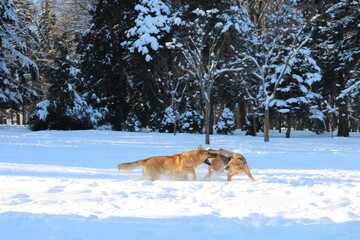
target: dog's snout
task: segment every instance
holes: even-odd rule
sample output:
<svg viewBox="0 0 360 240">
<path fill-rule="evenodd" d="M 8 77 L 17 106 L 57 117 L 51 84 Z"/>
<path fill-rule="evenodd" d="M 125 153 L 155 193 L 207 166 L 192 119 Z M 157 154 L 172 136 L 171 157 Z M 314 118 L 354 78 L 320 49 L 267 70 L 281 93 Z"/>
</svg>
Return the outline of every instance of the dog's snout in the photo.
<svg viewBox="0 0 360 240">
<path fill-rule="evenodd" d="M 203 162 L 206 164 L 210 166 L 212 165 L 210 161 L 208 160 L 210 159 L 207 159 Z"/>
</svg>

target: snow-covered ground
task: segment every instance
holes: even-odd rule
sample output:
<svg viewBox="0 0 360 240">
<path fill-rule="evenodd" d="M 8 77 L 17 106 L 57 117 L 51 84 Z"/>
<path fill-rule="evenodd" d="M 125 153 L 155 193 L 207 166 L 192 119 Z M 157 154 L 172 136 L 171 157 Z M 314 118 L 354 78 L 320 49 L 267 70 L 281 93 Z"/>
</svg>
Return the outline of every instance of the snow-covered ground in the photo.
<svg viewBox="0 0 360 240">
<path fill-rule="evenodd" d="M 197 168 L 198 181 L 177 181 L 165 179 L 153 182 L 142 180 L 141 169 L 129 172 L 117 172 L 116 164 L 133 161 L 157 155 L 168 155 L 195 149 L 204 142 L 204 135 L 181 134 L 137 133 L 92 130 L 86 131 L 48 131 L 32 132 L 22 127 L 0 125 L 0 239 L 174 239 L 204 239 L 209 240 L 222 238 L 233 239 L 344 239 L 353 240 L 360 239 L 360 134 L 352 133 L 350 138 L 331 138 L 325 135 L 320 136 L 310 132 L 293 132 L 292 138 L 286 140 L 283 135 L 272 131 L 271 142 L 264 144 L 262 136 L 256 137 L 245 136 L 240 131 L 231 136 L 211 135 L 211 145 L 204 147 L 221 148 L 242 153 L 248 160 L 255 182 L 250 182 L 246 175 L 236 175 L 231 182 L 227 182 L 225 173 L 215 175 L 209 180 L 202 179 L 208 169 L 205 164 Z"/>
</svg>

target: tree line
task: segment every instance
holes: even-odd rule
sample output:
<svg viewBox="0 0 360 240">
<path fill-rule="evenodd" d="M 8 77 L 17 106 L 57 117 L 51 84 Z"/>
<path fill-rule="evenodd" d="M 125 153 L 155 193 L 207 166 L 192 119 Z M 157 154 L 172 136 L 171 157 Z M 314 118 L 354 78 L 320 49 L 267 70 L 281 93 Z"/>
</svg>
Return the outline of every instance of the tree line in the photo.
<svg viewBox="0 0 360 240">
<path fill-rule="evenodd" d="M 210 144 L 210 135 L 215 131 L 222 134 L 231 134 L 236 128 L 245 130 L 252 136 L 264 130 L 264 141 L 270 141 L 269 129 L 286 129 L 286 136 L 290 137 L 291 129 L 308 129 L 318 133 L 337 131 L 337 135 L 347 137 L 351 131 L 360 131 L 359 27 L 360 23 L 360 2 L 351 0 L 282 0 L 278 1 L 262 0 L 110 0 L 45 0 L 38 2 L 27 0 L 2 0 L 0 4 L 0 104 L 2 119 L 10 110 L 23 115 L 23 124 L 28 124 L 32 130 L 58 129 L 64 130 L 77 129 L 106 128 L 116 130 L 139 131 L 145 127 L 153 131 L 177 133 L 182 132 L 196 133 L 205 132 L 205 142 Z"/>
</svg>

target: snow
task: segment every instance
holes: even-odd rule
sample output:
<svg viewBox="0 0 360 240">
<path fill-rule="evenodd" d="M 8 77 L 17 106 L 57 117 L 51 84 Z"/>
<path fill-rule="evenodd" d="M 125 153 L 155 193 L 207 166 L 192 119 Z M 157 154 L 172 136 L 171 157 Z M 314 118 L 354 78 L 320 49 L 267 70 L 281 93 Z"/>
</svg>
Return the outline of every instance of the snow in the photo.
<svg viewBox="0 0 360 240">
<path fill-rule="evenodd" d="M 7 0 L 9 1 L 4 1 L 3 6 L 4 4 L 4 8 L 0 9 L 3 11 L 3 9 L 6 11 L 2 12 L 2 16 L 4 20 L 8 20 L 16 22 L 18 22 L 18 17 L 14 10 L 13 6 L 14 4 L 12 0 Z"/>
<path fill-rule="evenodd" d="M 257 137 L 244 136 L 244 132 L 236 131 L 234 135 L 212 135 L 210 148 L 222 148 L 243 154 L 247 159 L 256 182 L 251 182 L 244 174 L 235 176 L 233 182 L 227 182 L 225 173 L 216 174 L 209 180 L 202 179 L 207 171 L 207 165 L 201 165 L 196 169 L 198 181 L 177 181 L 164 179 L 152 182 L 141 179 L 141 169 L 128 172 L 117 172 L 116 165 L 120 163 L 134 161 L 156 155 L 169 155 L 197 148 L 203 141 L 203 135 L 193 134 L 174 134 L 117 132 L 104 130 L 72 131 L 46 131 L 32 132 L 22 127 L 0 124 L 0 193 L 0 231 L 2 239 L 173 239 L 242 239 L 243 235 L 250 239 L 360 239 L 360 133 L 351 133 L 349 138 L 330 138 L 329 134 L 319 135 L 309 132 L 292 131 L 292 138 L 286 139 L 283 134 L 271 131 L 271 142 L 264 143 L 262 133 Z"/>
<path fill-rule="evenodd" d="M 312 119 L 317 119 L 321 121 L 324 121 L 325 120 L 325 116 L 323 112 L 320 110 L 315 108 L 311 108 L 310 110 L 312 115 L 309 117 Z"/>
<path fill-rule="evenodd" d="M 39 102 L 36 106 L 38 110 L 37 110 L 35 114 L 39 117 L 40 120 L 45 121 L 48 115 L 48 108 L 50 104 L 50 101 L 46 100 Z"/>
<path fill-rule="evenodd" d="M 235 122 L 233 121 L 234 117 L 234 115 L 229 108 L 225 108 L 222 113 L 218 120 L 217 124 L 214 127 L 217 132 L 217 133 L 226 134 L 231 134 L 235 128 Z"/>
<path fill-rule="evenodd" d="M 348 94 L 353 91 L 355 91 L 353 92 L 359 91 L 360 87 L 360 80 L 354 80 L 353 79 L 354 83 L 345 89 L 341 91 L 341 95 L 340 93 L 338 97 L 336 97 L 337 100 L 343 98 Z"/>
<path fill-rule="evenodd" d="M 145 60 L 148 62 L 153 59 L 149 53 L 149 47 L 153 50 L 158 50 L 160 46 L 158 40 L 163 37 L 165 31 L 169 33 L 173 19 L 174 18 L 170 16 L 171 12 L 169 6 L 168 6 L 160 0 L 143 0 L 138 4 L 136 5 L 135 10 L 138 11 L 138 15 L 135 21 L 135 26 L 127 31 L 127 36 L 129 39 L 129 41 L 124 43 L 129 45 L 131 51 L 137 50 L 139 52 L 143 55 L 145 55 Z M 133 36 L 134 40 L 131 39 Z"/>
</svg>

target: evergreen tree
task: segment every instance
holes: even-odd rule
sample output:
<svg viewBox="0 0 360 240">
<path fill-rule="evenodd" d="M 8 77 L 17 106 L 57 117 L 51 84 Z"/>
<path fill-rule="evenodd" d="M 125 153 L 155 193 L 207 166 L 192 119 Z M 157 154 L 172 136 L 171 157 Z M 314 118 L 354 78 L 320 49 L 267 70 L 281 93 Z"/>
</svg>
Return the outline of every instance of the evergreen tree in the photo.
<svg viewBox="0 0 360 240">
<path fill-rule="evenodd" d="M 86 95 L 87 102 L 97 109 L 107 109 L 104 119 L 105 123 L 111 124 L 114 130 L 121 130 L 127 115 L 128 107 L 126 100 L 129 90 L 129 79 L 126 72 L 131 64 L 136 64 L 131 61 L 128 51 L 122 44 L 126 39 L 126 31 L 131 27 L 134 20 L 134 1 L 124 0 L 116 0 L 112 1 L 98 0 L 92 11 L 91 29 L 82 37 L 79 47 L 79 51 L 82 55 L 81 70 L 83 75 L 84 85 L 83 91 Z"/>
<path fill-rule="evenodd" d="M 161 132 L 166 132 L 173 133 L 175 134 L 179 126 L 177 124 L 173 124 L 177 121 L 179 113 L 171 106 L 170 106 L 166 108 L 164 112 L 163 117 L 161 120 L 161 124 L 159 130 Z"/>
<path fill-rule="evenodd" d="M 19 19 L 12 0 L 4 0 L 0 2 L 0 108 L 11 108 L 15 110 L 20 110 L 21 106 L 22 106 L 33 98 L 37 96 L 37 92 L 32 88 L 28 81 L 37 77 L 38 73 L 37 65 L 27 56 L 27 46 L 24 39 L 17 33 L 21 32 Z"/>
<path fill-rule="evenodd" d="M 145 60 L 148 62 L 153 59 L 151 52 L 156 51 L 163 47 L 159 41 L 164 35 L 170 31 L 172 23 L 174 16 L 171 12 L 171 9 L 167 2 L 163 2 L 162 0 L 140 0 L 138 4 L 135 7 L 136 12 L 137 10 L 136 18 L 132 27 L 126 31 L 128 40 L 124 41 L 123 44 L 129 47 L 130 51 L 132 52 L 136 51 L 140 53 L 145 56 Z"/>
<path fill-rule="evenodd" d="M 55 13 L 54 4 L 55 6 L 54 0 L 44 0 L 44 1 L 41 7 L 41 12 L 37 20 L 33 20 L 36 27 L 37 34 L 39 39 L 37 49 L 37 54 L 38 62 L 41 73 L 42 80 L 44 83 L 48 80 L 47 75 L 48 68 L 54 67 L 54 60 L 56 55 L 57 55 L 55 47 L 54 47 L 56 27 L 55 27 L 57 19 Z"/>
<path fill-rule="evenodd" d="M 39 38 L 34 28 L 34 17 L 36 14 L 36 10 L 33 2 L 29 0 L 14 0 L 14 3 L 17 8 L 17 13 L 19 21 L 19 27 L 20 31 L 18 33 L 20 38 L 24 40 L 26 47 L 25 51 L 26 55 L 34 61 L 39 69 L 37 76 L 33 76 L 25 69 L 19 69 L 19 76 L 20 86 L 19 91 L 22 95 L 22 99 L 21 110 L 23 118 L 22 119 L 22 123 L 23 125 L 27 124 L 27 117 L 28 113 L 32 110 L 33 106 L 33 102 L 39 99 L 42 94 L 41 83 L 39 80 L 40 74 L 40 66 L 37 60 L 38 56 L 39 46 Z"/>
<path fill-rule="evenodd" d="M 161 129 L 162 124 L 163 112 L 158 109 L 155 110 L 157 111 L 155 111 L 151 114 L 148 122 L 148 126 L 151 130 L 152 131 L 159 131 L 160 127 Z"/>
<path fill-rule="evenodd" d="M 215 126 L 215 130 L 216 130 L 218 134 L 224 134 L 229 135 L 227 134 L 232 134 L 236 127 L 234 120 L 234 115 L 232 111 L 228 108 L 225 108 L 222 113 L 216 125 Z"/>
<path fill-rule="evenodd" d="M 60 39 L 56 46 L 60 54 L 55 60 L 55 66 L 51 72 L 51 79 L 47 97 L 48 99 L 37 104 L 37 108 L 32 115 L 30 121 L 30 126 L 32 130 L 42 130 L 47 129 L 66 130 L 91 129 L 101 115 L 93 110 L 84 100 L 78 92 L 76 88 L 78 79 L 77 76 L 79 71 L 76 67 L 76 64 L 70 59 L 67 47 Z"/>
<path fill-rule="evenodd" d="M 132 132 L 139 132 L 141 127 L 141 124 L 138 118 L 134 112 L 130 111 L 127 116 L 127 118 L 124 123 L 124 130 Z"/>
<path fill-rule="evenodd" d="M 276 99 L 271 102 L 270 106 L 276 111 L 285 116 L 287 127 L 286 137 L 289 138 L 291 129 L 294 124 L 294 120 L 296 120 L 298 126 L 303 125 L 304 126 L 309 119 L 317 119 L 323 122 L 325 119 L 319 119 L 320 115 L 315 115 L 319 109 L 317 109 L 319 103 L 321 99 L 321 95 L 313 91 L 314 85 L 321 80 L 321 71 L 312 57 L 310 49 L 305 46 L 302 50 L 301 48 L 298 53 L 289 64 L 289 71 L 284 75 L 284 79 L 278 87 Z"/>
<path fill-rule="evenodd" d="M 34 44 L 32 45 L 35 52 L 35 60 L 39 68 L 39 80 L 41 92 L 40 101 L 45 101 L 49 88 L 50 83 L 52 79 L 51 75 L 55 66 L 55 59 L 58 54 L 58 51 L 55 47 L 55 30 L 56 19 L 54 7 L 55 3 L 54 0 L 43 0 L 38 16 L 32 18 L 33 35 L 35 35 L 33 39 L 35 40 Z M 32 110 L 33 111 L 37 110 L 36 109 L 35 105 Z"/>
<path fill-rule="evenodd" d="M 349 123 L 351 117 L 359 119 L 359 115 L 351 116 L 352 113 L 358 113 L 352 109 L 359 108 L 359 102 L 355 101 L 359 96 L 360 88 L 359 73 L 358 69 L 360 56 L 360 33 L 356 30 L 359 26 L 360 22 L 360 2 L 347 0 L 335 0 L 324 3 L 322 14 L 317 22 L 318 26 L 316 34 L 316 41 L 319 52 L 319 64 L 324 70 L 324 76 L 321 83 L 322 93 L 328 105 L 325 112 L 336 113 L 338 130 L 337 136 L 349 137 Z M 330 121 L 332 119 L 331 114 L 327 114 Z M 330 109 L 335 109 L 335 111 L 330 111 Z"/>
<path fill-rule="evenodd" d="M 150 92 L 151 98 L 149 104 L 154 110 L 160 106 L 161 111 L 165 111 L 170 105 L 174 112 L 183 112 L 188 98 L 190 78 L 188 69 L 189 67 L 181 53 L 172 43 L 172 38 L 178 33 L 174 28 L 174 21 L 176 17 L 181 11 L 183 6 L 180 6 L 175 2 L 156 0 L 141 0 L 136 6 L 136 17 L 134 26 L 126 32 L 128 39 L 125 43 L 130 49 L 133 54 L 139 53 L 146 63 L 147 73 L 143 75 L 148 76 L 145 83 Z M 172 132 L 176 133 L 180 115 L 176 114 L 173 122 L 174 126 Z"/>
<path fill-rule="evenodd" d="M 179 123 L 180 127 L 180 131 L 186 133 L 201 133 L 203 128 L 204 123 L 203 122 L 204 119 L 202 115 L 200 114 L 195 110 L 194 110 L 190 107 L 182 114 L 181 114 Z"/>
</svg>

